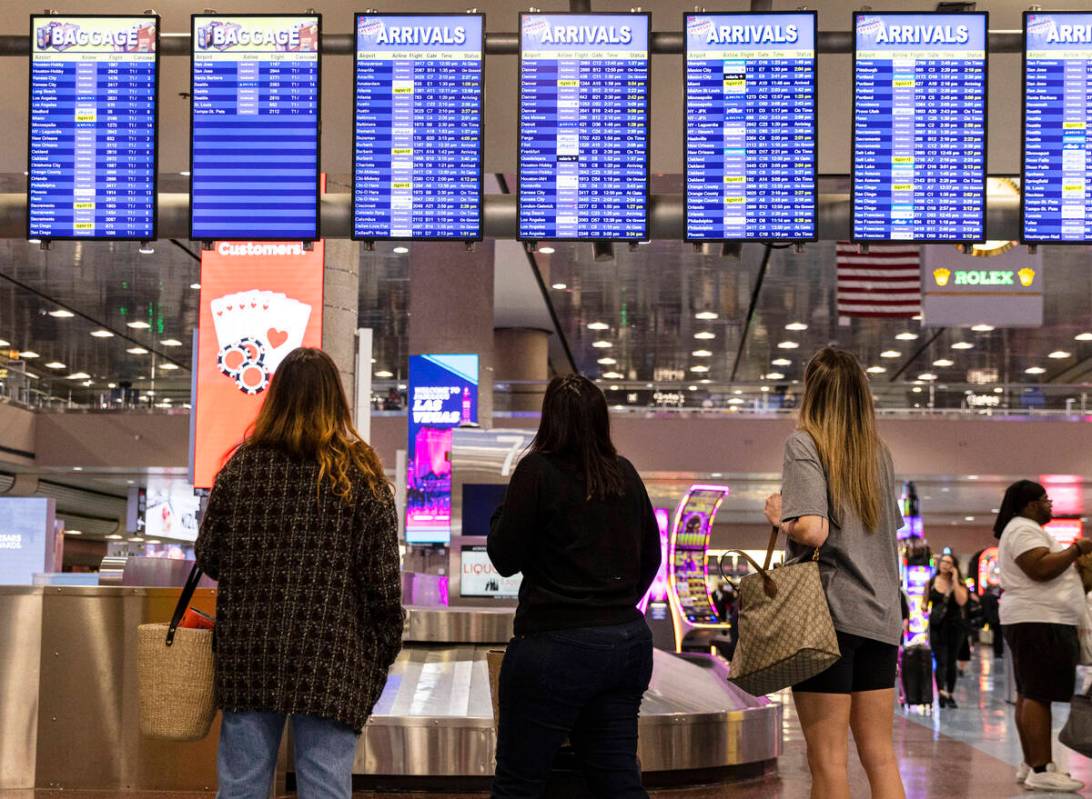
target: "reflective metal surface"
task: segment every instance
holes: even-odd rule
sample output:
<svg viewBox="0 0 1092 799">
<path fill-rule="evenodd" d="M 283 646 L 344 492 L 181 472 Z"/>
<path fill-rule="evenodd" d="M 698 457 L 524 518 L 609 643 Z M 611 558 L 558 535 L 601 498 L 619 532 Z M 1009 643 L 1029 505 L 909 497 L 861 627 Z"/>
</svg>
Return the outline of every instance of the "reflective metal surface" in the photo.
<svg viewBox="0 0 1092 799">
<path fill-rule="evenodd" d="M 35 756 L 38 733 L 38 709 L 42 611 L 41 592 L 30 588 L 7 590 L 0 587 L 0 790 L 34 788 Z"/>
<path fill-rule="evenodd" d="M 476 607 L 407 607 L 407 620 L 403 640 L 407 642 L 428 643 L 471 643 L 504 644 L 513 636 L 514 607 L 496 607 L 488 608 Z"/>
</svg>

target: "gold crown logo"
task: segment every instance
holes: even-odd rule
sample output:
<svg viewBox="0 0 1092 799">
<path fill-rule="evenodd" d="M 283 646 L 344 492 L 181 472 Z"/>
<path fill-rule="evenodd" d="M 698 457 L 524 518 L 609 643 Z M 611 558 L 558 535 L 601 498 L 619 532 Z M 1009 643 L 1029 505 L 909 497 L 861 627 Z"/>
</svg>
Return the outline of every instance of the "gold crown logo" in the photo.
<svg viewBox="0 0 1092 799">
<path fill-rule="evenodd" d="M 943 287 L 947 285 L 950 279 L 952 272 L 946 268 L 940 268 L 933 270 L 933 276 L 936 283 L 939 287 Z"/>
<path fill-rule="evenodd" d="M 1029 267 L 1025 267 L 1016 272 L 1022 286 L 1027 287 L 1031 287 L 1036 276 L 1035 270 Z"/>
</svg>

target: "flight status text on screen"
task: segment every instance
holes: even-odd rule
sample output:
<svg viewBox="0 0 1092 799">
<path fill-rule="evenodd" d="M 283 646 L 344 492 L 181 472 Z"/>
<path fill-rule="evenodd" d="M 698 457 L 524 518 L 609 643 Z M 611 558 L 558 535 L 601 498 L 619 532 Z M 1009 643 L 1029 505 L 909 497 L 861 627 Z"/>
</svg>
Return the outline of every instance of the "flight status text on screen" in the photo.
<svg viewBox="0 0 1092 799">
<path fill-rule="evenodd" d="M 353 237 L 363 239 L 479 239 L 481 235 L 481 193 L 483 98 L 483 16 L 479 15 L 357 15 L 356 24 L 354 169 L 353 178 Z"/>
<path fill-rule="evenodd" d="M 880 14 L 860 11 L 854 15 L 855 39 L 852 235 L 855 241 L 981 241 L 984 237 L 986 132 L 986 55 L 987 17 L 986 13 Z"/>
<path fill-rule="evenodd" d="M 27 233 L 30 239 L 155 239 L 156 230 L 157 17 L 83 16 L 35 16 L 31 18 L 30 106 Z"/>
<path fill-rule="evenodd" d="M 518 233 L 521 240 L 642 240 L 648 238 L 649 53 L 650 15 L 637 14 L 521 14 L 520 43 Z"/>
<path fill-rule="evenodd" d="M 222 239 L 311 240 L 319 236 L 319 184 L 320 16 L 193 16 L 192 29 L 191 239 Z"/>
<path fill-rule="evenodd" d="M 1086 243 L 1092 240 L 1092 165 L 1089 161 L 1088 129 L 1092 112 L 1092 13 L 1055 13 L 1025 12 L 1023 171 L 1022 176 L 1022 238 L 1028 242 Z"/>
<path fill-rule="evenodd" d="M 686 239 L 691 240 L 807 240 L 816 237 L 816 67 L 815 52 L 816 14 L 791 12 L 778 14 L 687 14 L 686 19 L 686 155 Z"/>
</svg>

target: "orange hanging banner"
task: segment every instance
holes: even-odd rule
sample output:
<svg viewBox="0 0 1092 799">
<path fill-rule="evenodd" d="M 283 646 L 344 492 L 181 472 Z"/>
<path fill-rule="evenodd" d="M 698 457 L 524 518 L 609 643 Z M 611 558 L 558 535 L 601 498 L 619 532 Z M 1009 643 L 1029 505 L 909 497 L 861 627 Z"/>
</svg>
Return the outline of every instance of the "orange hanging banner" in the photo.
<svg viewBox="0 0 1092 799">
<path fill-rule="evenodd" d="M 270 381 L 285 355 L 299 347 L 321 347 L 322 331 L 324 244 L 318 240 L 309 251 L 300 243 L 223 241 L 202 252 L 197 366 L 195 382 L 192 467 L 194 488 L 211 488 L 218 471 L 256 418 Z"/>
</svg>

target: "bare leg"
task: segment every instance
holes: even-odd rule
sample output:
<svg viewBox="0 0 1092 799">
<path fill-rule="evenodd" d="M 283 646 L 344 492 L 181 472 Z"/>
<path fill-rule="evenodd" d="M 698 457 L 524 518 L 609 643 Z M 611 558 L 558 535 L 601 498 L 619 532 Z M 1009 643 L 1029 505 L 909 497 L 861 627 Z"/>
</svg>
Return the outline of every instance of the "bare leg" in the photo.
<svg viewBox="0 0 1092 799">
<path fill-rule="evenodd" d="M 1052 761 L 1051 720 L 1051 708 L 1049 704 L 1045 704 L 1023 696 L 1018 723 L 1022 738 L 1026 743 L 1026 762 L 1033 768 L 1045 766 Z"/>
<path fill-rule="evenodd" d="M 1022 726 L 1021 717 L 1024 701 L 1023 697 L 1018 693 L 1015 708 L 1015 719 L 1022 750 L 1024 763 L 1029 763 L 1031 758 L 1028 747 L 1028 743 Z"/>
<path fill-rule="evenodd" d="M 812 778 L 811 799 L 850 799 L 848 776 L 848 744 L 851 706 L 851 696 L 847 694 L 833 694 L 794 692 L 794 702 L 802 727 L 807 746 L 807 757 Z"/>
<path fill-rule="evenodd" d="M 859 756 L 869 781 L 872 799 L 906 799 L 893 743 L 894 688 L 852 693 L 851 724 L 854 738 Z"/>
</svg>

